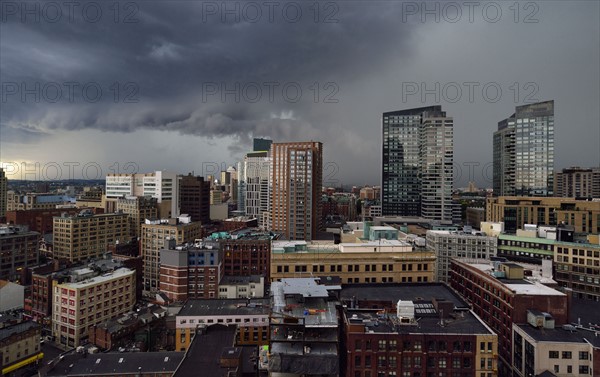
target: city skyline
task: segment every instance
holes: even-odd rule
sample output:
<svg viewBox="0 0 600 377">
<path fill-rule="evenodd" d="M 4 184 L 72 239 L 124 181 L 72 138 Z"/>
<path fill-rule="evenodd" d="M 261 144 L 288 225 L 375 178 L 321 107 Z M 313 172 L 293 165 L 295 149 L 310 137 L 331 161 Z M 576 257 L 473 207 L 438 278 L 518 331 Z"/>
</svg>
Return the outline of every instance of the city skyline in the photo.
<svg viewBox="0 0 600 377">
<path fill-rule="evenodd" d="M 373 137 L 379 130 L 381 112 L 440 105 L 455 118 L 455 187 L 465 187 L 470 180 L 483 187 L 492 187 L 492 176 L 485 171 L 492 162 L 492 135 L 498 123 L 517 106 L 548 100 L 556 102 L 555 168 L 600 166 L 599 138 L 598 83 L 599 49 L 586 37 L 598 34 L 598 2 L 579 2 L 579 8 L 560 2 L 538 3 L 535 13 L 520 3 L 520 13 L 501 3 L 502 17 L 497 20 L 482 16 L 479 7 L 470 22 L 466 8 L 455 23 L 441 9 L 437 16 L 407 6 L 421 3 L 341 3 L 330 9 L 321 9 L 318 19 L 319 33 L 314 33 L 314 12 L 307 8 L 298 23 L 277 16 L 273 22 L 263 19 L 255 23 L 211 17 L 203 19 L 202 7 L 190 5 L 178 11 L 165 9 L 163 4 L 138 3 L 134 23 L 114 22 L 108 9 L 98 23 L 72 22 L 24 22 L 10 14 L 2 25 L 2 70 L 3 96 L 0 124 L 0 161 L 5 164 L 39 163 L 43 166 L 55 162 L 62 166 L 60 178 L 68 178 L 69 168 L 61 164 L 76 162 L 75 178 L 81 178 L 83 166 L 92 162 L 102 168 L 102 175 L 89 168 L 86 176 L 94 178 L 127 171 L 124 167 L 129 161 L 139 166 L 138 172 L 160 170 L 208 175 L 213 166 L 235 166 L 251 148 L 252 137 L 268 137 L 279 143 L 315 139 L 324 142 L 324 184 L 364 185 L 381 181 L 375 168 L 381 140 Z M 51 102 L 49 90 L 70 81 L 99 84 L 105 96 L 93 103 L 80 100 Z M 278 89 L 272 102 L 267 93 L 269 81 L 290 89 L 284 98 Z M 74 29 L 81 31 L 78 42 L 70 45 L 60 39 Z M 258 39 L 271 42 L 255 51 L 247 47 Z M 95 38 L 96 29 L 111 24 L 103 39 Z M 25 89 L 36 88 L 40 84 L 38 103 Z M 302 97 L 293 103 L 293 88 L 302 89 Z M 136 102 L 122 102 L 124 97 L 137 91 Z M 233 28 L 246 30 L 243 38 L 228 31 Z M 43 172 L 51 179 L 58 175 L 50 168 Z M 253 103 L 257 87 L 262 91 L 261 99 Z M 26 58 L 18 51 L 39 50 Z M 25 172 L 21 170 L 7 178 L 16 180 Z M 525 33 L 535 44 L 523 43 Z M 327 14 L 337 22 L 323 22 Z M 503 93 L 496 99 L 496 88 Z"/>
</svg>

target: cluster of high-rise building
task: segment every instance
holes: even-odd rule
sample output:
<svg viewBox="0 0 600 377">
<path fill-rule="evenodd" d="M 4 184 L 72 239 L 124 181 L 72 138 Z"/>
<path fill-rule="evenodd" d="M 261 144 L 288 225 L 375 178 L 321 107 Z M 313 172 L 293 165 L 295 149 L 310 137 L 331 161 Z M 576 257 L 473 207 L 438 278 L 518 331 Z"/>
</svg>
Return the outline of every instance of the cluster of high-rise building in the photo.
<svg viewBox="0 0 600 377">
<path fill-rule="evenodd" d="M 306 376 L 393 377 L 591 376 L 600 373 L 600 320 L 594 316 L 600 305 L 600 168 L 554 169 L 554 101 L 518 106 L 514 114 L 499 122 L 493 137 L 493 191 L 478 190 L 472 181 L 465 193 L 454 190 L 454 120 L 438 105 L 382 113 L 381 181 L 372 186 L 341 188 L 323 186 L 323 143 L 315 141 L 281 142 L 255 138 L 253 148 L 236 165 L 206 177 L 165 171 L 107 175 L 104 187 L 89 187 L 76 196 L 74 187 L 52 193 L 44 186 L 32 193 L 9 191 L 5 174 L 0 168 L 0 215 L 8 225 L 0 226 L 0 309 L 10 314 L 0 317 L 0 356 L 3 374 L 37 362 L 42 375 L 126 375 L 191 376 L 201 364 L 208 375 L 294 377 Z M 43 352 L 39 337 L 65 350 L 74 349 L 42 367 Z M 21 300 L 27 322 L 10 317 Z M 139 356 L 147 349 L 153 357 Z"/>
</svg>

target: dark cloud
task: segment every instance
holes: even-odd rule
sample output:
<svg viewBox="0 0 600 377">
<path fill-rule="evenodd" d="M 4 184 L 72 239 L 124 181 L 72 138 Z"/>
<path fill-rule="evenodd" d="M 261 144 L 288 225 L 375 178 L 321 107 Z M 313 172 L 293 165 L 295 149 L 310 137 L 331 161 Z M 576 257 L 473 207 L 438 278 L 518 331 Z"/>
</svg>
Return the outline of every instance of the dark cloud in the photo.
<svg viewBox="0 0 600 377">
<path fill-rule="evenodd" d="M 226 146 L 233 159 L 247 149 L 253 136 L 265 136 L 277 140 L 308 139 L 323 140 L 328 158 L 341 164 L 344 180 L 377 182 L 378 174 L 380 115 L 383 111 L 424 105 L 402 101 L 401 82 L 414 81 L 502 80 L 505 91 L 512 82 L 534 76 L 546 90 L 542 99 L 559 98 L 561 94 L 545 80 L 561 80 L 560 74 L 586 76 L 598 55 L 597 42 L 581 46 L 574 37 L 598 39 L 598 22 L 582 22 L 580 17 L 598 10 L 598 3 L 578 3 L 580 10 L 565 13 L 554 5 L 542 6 L 539 25 L 526 25 L 505 21 L 495 24 L 480 22 L 468 23 L 403 22 L 403 2 L 319 2 L 317 15 L 314 2 L 277 2 L 271 23 L 267 3 L 256 2 L 262 13 L 258 22 L 251 22 L 255 15 L 245 2 L 195 2 L 139 1 L 112 3 L 82 3 L 71 23 L 64 13 L 61 22 L 33 21 L 10 15 L 0 25 L 0 82 L 19 84 L 19 93 L 2 98 L 0 120 L 3 125 L 2 144 L 35 139 L 44 133 L 91 129 L 129 133 L 141 130 L 159 130 L 208 138 L 211 144 L 226 136 L 235 142 Z M 455 116 L 457 159 L 485 161 L 492 159 L 488 146 L 497 121 L 511 114 L 516 104 L 508 101 L 497 103 L 456 104 L 441 102 L 450 115 Z M 566 46 L 592 60 L 579 61 L 579 72 L 572 72 L 566 56 L 549 59 Z M 97 23 L 84 19 L 80 10 L 87 4 L 102 4 L 102 17 Z M 38 101 L 30 95 L 21 96 L 22 85 L 33 89 L 37 83 L 43 96 Z M 545 35 L 562 26 L 566 41 Z M 56 85 L 62 90 L 59 101 L 48 100 Z M 301 5 L 302 15 L 298 22 L 292 22 L 296 3 Z M 598 119 L 597 111 L 585 120 L 595 125 Z M 594 92 L 583 91 L 578 98 L 594 98 Z M 526 43 L 523 35 L 533 35 L 536 43 Z M 234 10 L 222 19 L 224 6 Z M 237 87 L 237 95 L 223 92 Z M 299 87 L 303 93 L 296 99 L 295 88 Z M 71 94 L 66 83 L 76 83 Z M 576 116 L 573 106 L 566 106 L 567 111 Z M 255 102 L 257 86 L 262 92 Z M 119 4 L 119 13 L 115 15 L 114 4 Z M 286 83 L 290 91 L 281 93 Z M 272 98 L 268 88 L 275 86 Z M 557 14 L 562 23 L 553 22 Z M 123 22 L 127 16 L 135 23 Z M 87 16 L 94 15 L 92 5 Z M 238 23 L 232 14 L 241 16 Z M 576 28 L 580 23 L 586 30 Z"/>
</svg>

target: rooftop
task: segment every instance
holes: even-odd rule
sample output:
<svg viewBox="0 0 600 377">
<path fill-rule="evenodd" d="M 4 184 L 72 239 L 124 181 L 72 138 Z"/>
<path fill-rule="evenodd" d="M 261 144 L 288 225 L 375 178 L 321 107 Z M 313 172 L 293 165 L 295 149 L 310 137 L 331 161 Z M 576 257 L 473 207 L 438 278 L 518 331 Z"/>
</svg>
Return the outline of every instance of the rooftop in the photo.
<svg viewBox="0 0 600 377">
<path fill-rule="evenodd" d="M 268 315 L 270 311 L 269 299 L 191 299 L 186 302 L 179 312 L 177 316 L 206 316 L 211 315 L 230 316 L 253 315 Z"/>
<path fill-rule="evenodd" d="M 261 279 L 261 275 L 239 276 L 235 276 L 225 275 L 221 280 L 219 284 L 222 285 L 245 285 L 251 283 L 260 283 Z"/>
<path fill-rule="evenodd" d="M 419 301 L 415 303 L 415 308 L 417 321 L 411 324 L 401 323 L 396 313 L 390 313 L 375 309 L 354 309 L 348 308 L 344 310 L 345 321 L 350 324 L 361 324 L 365 326 L 364 332 L 383 333 L 412 334 L 418 333 L 423 334 L 446 334 L 450 333 L 469 334 L 494 334 L 475 314 L 470 311 L 463 311 L 456 313 L 452 313 L 449 318 L 440 319 L 440 315 L 435 309 L 433 304 L 429 301 Z M 429 313 L 422 313 L 427 310 Z"/>
<path fill-rule="evenodd" d="M 539 342 L 568 343 L 586 343 L 591 344 L 595 347 L 600 347 L 600 337 L 596 336 L 596 334 L 600 329 L 596 330 L 581 328 L 576 328 L 573 326 L 569 326 L 568 329 L 562 328 L 556 328 L 552 329 L 544 328 L 537 328 L 527 324 L 514 324 L 514 326 L 519 328 L 528 335 Z"/>
<path fill-rule="evenodd" d="M 125 374 L 160 373 L 170 373 L 176 370 L 184 356 L 184 352 L 137 352 L 135 353 L 112 353 L 86 354 L 72 353 L 67 355 L 54 366 L 47 374 L 47 376 L 79 376 Z"/>
<path fill-rule="evenodd" d="M 468 265 L 480 270 L 500 282 L 515 293 L 522 295 L 532 295 L 555 296 L 565 296 L 565 294 L 547 286 L 534 279 L 511 279 L 499 278 L 492 275 L 493 267 L 490 263 L 466 263 Z M 461 262 L 465 263 L 463 259 Z"/>
<path fill-rule="evenodd" d="M 362 301 L 384 301 L 396 304 L 398 300 L 417 301 L 429 300 L 433 298 L 446 300 L 454 304 L 455 309 L 468 310 L 470 307 L 463 299 L 446 285 L 442 283 L 381 283 L 376 285 L 370 284 L 354 284 L 343 287 L 340 298 L 343 302 L 350 302 L 353 298 L 359 302 Z"/>
<path fill-rule="evenodd" d="M 37 323 L 31 321 L 27 321 L 21 323 L 5 327 L 0 329 L 0 341 L 6 339 L 15 334 L 19 334 L 20 333 L 25 332 L 33 328 L 40 327 Z"/>
<path fill-rule="evenodd" d="M 85 288 L 105 282 L 110 281 L 117 278 L 122 277 L 129 275 L 135 275 L 135 271 L 127 268 L 119 268 L 115 270 L 89 279 L 78 282 L 72 283 L 65 283 L 59 285 L 66 288 L 80 289 Z"/>
<path fill-rule="evenodd" d="M 337 327 L 337 314 L 335 302 L 329 301 L 328 286 L 317 284 L 314 278 L 291 278 L 271 283 L 271 287 L 273 302 L 273 311 L 286 317 L 302 318 L 306 327 Z M 272 319 L 272 322 L 276 323 L 278 319 Z"/>
<path fill-rule="evenodd" d="M 217 325 L 207 327 L 205 332 L 195 335 L 181 363 L 175 372 L 174 377 L 180 377 L 204 375 L 214 377 L 225 376 L 227 372 L 235 369 L 231 368 L 224 368 L 220 366 L 219 360 L 225 348 L 233 347 L 234 343 L 236 329 L 232 326 Z"/>
</svg>

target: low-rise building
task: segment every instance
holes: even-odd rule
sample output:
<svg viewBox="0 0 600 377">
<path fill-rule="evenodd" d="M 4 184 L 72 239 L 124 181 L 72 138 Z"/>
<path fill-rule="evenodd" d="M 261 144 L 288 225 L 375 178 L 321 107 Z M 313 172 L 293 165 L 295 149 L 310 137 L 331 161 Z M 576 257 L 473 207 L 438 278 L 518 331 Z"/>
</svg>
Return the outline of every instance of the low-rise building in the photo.
<svg viewBox="0 0 600 377">
<path fill-rule="evenodd" d="M 218 324 L 237 327 L 237 344 L 268 344 L 268 331 L 270 308 L 268 299 L 206 299 L 204 300 L 188 300 L 176 316 L 176 350 L 185 351 L 189 346 L 192 339 L 198 328 L 206 327 Z"/>
<path fill-rule="evenodd" d="M 271 376 L 284 376 L 289 377 L 312 376 L 332 377 L 339 376 L 340 357 L 341 353 L 339 347 L 337 300 L 332 299 L 329 291 L 335 287 L 317 284 L 314 278 L 290 278 L 271 284 L 272 294 L 272 310 L 270 328 L 270 337 L 268 360 L 268 369 Z"/>
<path fill-rule="evenodd" d="M 512 363 L 515 376 L 523 377 L 530 376 L 550 375 L 558 377 L 585 376 L 595 376 L 599 374 L 600 362 L 600 338 L 597 334 L 598 329 L 579 325 L 565 325 L 561 327 L 556 327 L 552 318 L 549 314 L 535 311 L 528 311 L 528 322 L 524 324 L 513 324 L 513 356 Z"/>
<path fill-rule="evenodd" d="M 345 350 L 345 364 L 340 375 L 347 377 L 371 375 L 376 376 L 479 376 L 498 376 L 497 336 L 478 316 L 471 311 L 469 305 L 446 285 L 438 283 L 409 284 L 357 285 L 344 287 L 341 292 L 341 298 L 344 309 L 342 318 Z"/>
<path fill-rule="evenodd" d="M 7 281 L 3 280 L 0 280 L 0 312 L 24 308 L 24 292 L 25 288 L 24 286 Z"/>
<path fill-rule="evenodd" d="M 127 353 L 115 352 L 113 353 L 100 353 L 88 355 L 81 353 L 74 353 L 66 355 L 47 369 L 45 376 L 50 377 L 84 377 L 91 376 L 96 377 L 123 376 L 156 377 L 171 377 L 184 358 L 184 352 L 137 352 Z"/>
<path fill-rule="evenodd" d="M 218 298 L 223 299 L 246 298 L 263 298 L 265 290 L 264 289 L 265 277 L 258 275 L 254 275 L 250 276 L 223 276 L 219 284 L 218 293 Z"/>
<path fill-rule="evenodd" d="M 0 328 L 0 371 L 3 376 L 23 367 L 37 362 L 43 357 L 40 346 L 41 327 L 37 324 L 33 322 L 28 321 L 6 327 Z"/>
<path fill-rule="evenodd" d="M 375 283 L 398 282 L 430 282 L 434 280 L 434 272 L 435 254 L 431 251 L 413 251 L 413 247 L 405 241 L 380 239 L 376 241 L 368 241 L 357 243 L 346 243 L 334 244 L 330 242 L 280 241 L 273 242 L 271 256 L 271 281 L 287 278 L 304 277 L 327 274 L 340 277 L 343 283 Z"/>
</svg>

